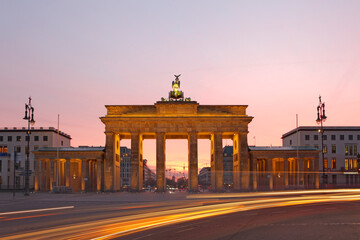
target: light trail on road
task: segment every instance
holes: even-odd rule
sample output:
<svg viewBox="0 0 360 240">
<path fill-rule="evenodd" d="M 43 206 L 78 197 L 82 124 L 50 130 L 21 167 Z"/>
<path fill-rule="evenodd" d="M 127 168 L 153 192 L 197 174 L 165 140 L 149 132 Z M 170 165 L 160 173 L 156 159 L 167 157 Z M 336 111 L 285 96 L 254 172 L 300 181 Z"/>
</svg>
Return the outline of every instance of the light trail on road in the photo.
<svg viewBox="0 0 360 240">
<path fill-rule="evenodd" d="M 274 192 L 274 196 L 269 197 L 269 193 L 251 193 L 256 194 L 256 198 L 235 200 L 231 198 L 231 202 L 221 203 L 214 203 L 213 197 L 209 201 L 207 205 L 178 208 L 169 210 L 157 209 L 153 212 L 139 213 L 133 215 L 117 217 L 112 218 L 81 223 L 75 223 L 71 225 L 55 227 L 54 228 L 25 233 L 4 237 L 3 239 L 76 239 L 111 239 L 157 227 L 199 219 L 244 211 L 275 207 L 281 207 L 294 205 L 318 203 L 333 202 L 360 201 L 360 189 L 340 190 L 312 191 L 309 193 L 303 190 L 299 193 L 305 195 L 295 196 L 293 192 Z M 202 197 L 202 203 L 207 203 Z M 244 194 L 240 194 L 237 196 L 244 196 Z"/>
<path fill-rule="evenodd" d="M 51 211 L 67 209 L 70 209 L 75 207 L 73 206 L 67 206 L 63 207 L 49 208 L 41 209 L 25 210 L 21 211 L 5 212 L 0 213 L 0 215 L 10 215 L 15 214 L 30 213 L 34 212 Z"/>
</svg>

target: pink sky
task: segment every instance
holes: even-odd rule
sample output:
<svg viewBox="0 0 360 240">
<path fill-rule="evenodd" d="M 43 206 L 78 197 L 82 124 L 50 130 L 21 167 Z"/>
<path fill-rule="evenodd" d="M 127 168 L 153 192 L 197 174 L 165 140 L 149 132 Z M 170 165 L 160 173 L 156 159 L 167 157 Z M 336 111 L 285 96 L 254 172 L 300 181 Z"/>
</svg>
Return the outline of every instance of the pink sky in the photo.
<svg viewBox="0 0 360 240">
<path fill-rule="evenodd" d="M 258 145 L 281 145 L 281 135 L 295 127 L 295 115 L 299 114 L 300 125 L 314 125 L 319 93 L 326 104 L 328 119 L 325 125 L 359 125 L 360 80 L 360 1 L 209 1 L 50 1 L 0 1 L 0 46 L 1 114 L 0 127 L 26 126 L 22 119 L 27 96 L 32 96 L 35 109 L 36 127 L 57 126 L 57 114 L 61 114 L 61 129 L 72 136 L 72 145 L 104 145 L 104 127 L 99 118 L 105 114 L 105 105 L 152 104 L 168 94 L 174 74 L 181 74 L 181 86 L 186 96 L 203 104 L 249 105 L 247 113 L 255 118 L 249 126 L 248 145 Z M 168 141 L 167 164 L 180 167 L 187 162 L 187 141 Z M 199 156 L 200 167 L 205 166 L 209 158 L 209 145 L 206 141 L 200 143 Z M 155 142 L 145 142 L 145 158 L 149 159 L 151 165 L 155 164 Z"/>
</svg>

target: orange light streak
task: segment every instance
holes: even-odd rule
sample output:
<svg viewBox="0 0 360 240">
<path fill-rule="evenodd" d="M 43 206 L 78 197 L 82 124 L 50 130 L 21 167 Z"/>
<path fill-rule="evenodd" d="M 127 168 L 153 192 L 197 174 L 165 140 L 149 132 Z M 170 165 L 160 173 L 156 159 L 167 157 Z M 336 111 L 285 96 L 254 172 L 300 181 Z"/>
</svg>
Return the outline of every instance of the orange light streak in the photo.
<svg viewBox="0 0 360 240">
<path fill-rule="evenodd" d="M 159 205 L 147 205 L 145 206 L 130 206 L 128 207 L 116 208 L 119 209 L 123 210 L 128 209 L 137 209 L 146 208 L 155 207 Z"/>
<path fill-rule="evenodd" d="M 14 218 L 10 218 L 2 219 L 0 221 L 9 221 L 23 219 L 33 218 L 47 216 L 56 215 L 63 214 L 61 213 L 52 213 L 48 214 L 37 215 L 27 216 Z"/>
</svg>

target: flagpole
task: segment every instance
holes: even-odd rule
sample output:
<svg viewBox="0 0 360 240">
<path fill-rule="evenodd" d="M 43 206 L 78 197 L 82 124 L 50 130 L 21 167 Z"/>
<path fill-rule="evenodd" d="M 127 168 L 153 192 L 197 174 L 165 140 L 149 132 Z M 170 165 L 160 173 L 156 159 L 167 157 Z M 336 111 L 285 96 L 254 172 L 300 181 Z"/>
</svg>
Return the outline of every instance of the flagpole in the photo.
<svg viewBox="0 0 360 240">
<path fill-rule="evenodd" d="M 59 187 L 59 172 L 60 168 L 59 163 L 60 165 L 59 156 L 59 116 L 60 116 L 58 113 L 58 119 L 57 134 L 57 163 L 56 167 L 57 165 L 56 172 L 56 186 Z"/>
</svg>

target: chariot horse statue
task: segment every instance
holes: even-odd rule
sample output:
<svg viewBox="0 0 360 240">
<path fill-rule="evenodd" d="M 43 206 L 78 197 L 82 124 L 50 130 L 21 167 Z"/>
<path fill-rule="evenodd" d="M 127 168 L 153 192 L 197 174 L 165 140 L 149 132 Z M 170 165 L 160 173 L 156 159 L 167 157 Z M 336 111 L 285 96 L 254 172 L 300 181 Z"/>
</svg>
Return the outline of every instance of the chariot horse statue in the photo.
<svg viewBox="0 0 360 240">
<path fill-rule="evenodd" d="M 184 94 L 180 89 L 180 82 L 179 77 L 182 75 L 181 74 L 177 75 L 174 75 L 176 80 L 172 81 L 172 88 L 173 90 L 169 92 L 169 100 L 172 101 L 183 101 L 184 99 Z"/>
</svg>

